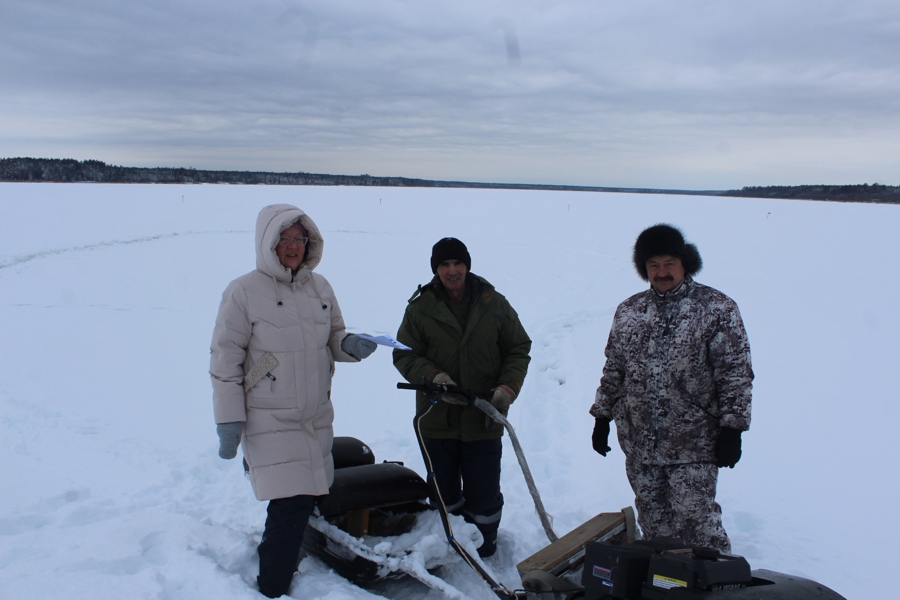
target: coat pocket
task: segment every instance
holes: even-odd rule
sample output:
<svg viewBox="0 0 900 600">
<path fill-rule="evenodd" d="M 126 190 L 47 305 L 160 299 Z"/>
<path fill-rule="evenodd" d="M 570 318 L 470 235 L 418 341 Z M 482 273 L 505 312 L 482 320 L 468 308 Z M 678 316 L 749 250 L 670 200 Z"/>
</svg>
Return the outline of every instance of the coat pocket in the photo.
<svg viewBox="0 0 900 600">
<path fill-rule="evenodd" d="M 298 401 L 294 381 L 294 365 L 290 354 L 266 352 L 257 360 L 247 373 L 245 377 L 246 403 L 249 408 L 277 409 L 288 408 L 298 408 Z M 248 384 L 252 384 L 251 375 L 257 380 L 255 384 L 248 388 Z"/>
<path fill-rule="evenodd" d="M 273 383 L 276 381 L 276 377 L 273 373 L 279 365 L 277 358 L 271 352 L 266 352 L 253 366 L 247 373 L 244 378 L 243 386 L 246 393 L 258 384 L 264 378 Z"/>
</svg>

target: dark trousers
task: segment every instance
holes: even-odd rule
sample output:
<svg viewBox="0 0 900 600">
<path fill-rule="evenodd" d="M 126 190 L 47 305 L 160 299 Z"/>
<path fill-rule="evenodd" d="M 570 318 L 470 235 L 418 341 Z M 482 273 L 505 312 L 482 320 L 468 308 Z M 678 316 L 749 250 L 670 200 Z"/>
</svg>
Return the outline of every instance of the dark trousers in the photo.
<svg viewBox="0 0 900 600">
<path fill-rule="evenodd" d="M 261 542 L 258 548 L 259 560 L 259 570 L 258 583 L 260 592 L 269 597 L 275 598 L 288 593 L 291 581 L 297 566 L 304 532 L 316 500 L 315 496 L 301 495 L 287 498 L 271 500 L 268 505 L 266 522 Z"/>
<path fill-rule="evenodd" d="M 501 439 L 464 442 L 459 440 L 424 438 L 426 450 L 430 456 L 435 476 L 444 504 L 451 513 L 463 515 L 467 520 L 474 523 L 482 534 L 487 546 L 495 545 L 501 516 L 503 497 L 500 488 L 502 445 Z M 433 503 L 438 499 L 432 498 Z"/>
</svg>

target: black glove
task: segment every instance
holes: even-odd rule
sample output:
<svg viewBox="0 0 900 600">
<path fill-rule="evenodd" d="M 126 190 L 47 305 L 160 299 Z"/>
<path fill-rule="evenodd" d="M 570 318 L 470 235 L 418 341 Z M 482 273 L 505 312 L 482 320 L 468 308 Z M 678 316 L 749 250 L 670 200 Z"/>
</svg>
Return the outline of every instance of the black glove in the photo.
<svg viewBox="0 0 900 600">
<path fill-rule="evenodd" d="M 610 420 L 602 417 L 596 417 L 595 424 L 592 435 L 592 447 L 596 452 L 605 457 L 611 449 L 608 445 L 608 439 L 610 431 Z"/>
<path fill-rule="evenodd" d="M 720 468 L 726 467 L 733 468 L 740 459 L 742 453 L 741 446 L 741 430 L 726 427 L 721 429 L 715 446 L 716 466 Z"/>
</svg>

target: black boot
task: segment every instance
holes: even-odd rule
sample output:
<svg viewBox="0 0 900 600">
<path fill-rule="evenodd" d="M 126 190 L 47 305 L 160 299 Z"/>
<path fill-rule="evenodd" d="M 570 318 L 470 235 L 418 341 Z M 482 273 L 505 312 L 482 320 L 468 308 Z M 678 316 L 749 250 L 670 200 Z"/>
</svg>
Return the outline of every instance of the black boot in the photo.
<svg viewBox="0 0 900 600">
<path fill-rule="evenodd" d="M 481 546 L 477 548 L 478 555 L 482 558 L 489 558 L 495 554 L 497 547 L 498 524 L 490 524 L 483 526 L 480 524 L 476 524 L 482 534 L 484 540 Z"/>
</svg>

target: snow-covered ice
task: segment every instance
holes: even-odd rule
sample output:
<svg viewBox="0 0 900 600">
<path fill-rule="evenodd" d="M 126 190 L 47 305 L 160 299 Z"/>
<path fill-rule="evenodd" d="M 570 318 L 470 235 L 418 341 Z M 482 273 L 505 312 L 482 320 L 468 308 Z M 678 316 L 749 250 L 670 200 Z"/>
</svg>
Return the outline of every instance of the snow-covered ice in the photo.
<svg viewBox="0 0 900 600">
<path fill-rule="evenodd" d="M 219 460 L 207 370 L 209 342 L 221 292 L 230 280 L 254 268 L 253 230 L 258 208 L 277 201 L 296 204 L 310 214 L 326 236 L 325 256 L 318 270 L 333 283 L 350 331 L 394 335 L 411 293 L 430 278 L 429 249 L 440 236 L 457 236 L 469 246 L 474 271 L 494 283 L 516 308 L 534 342 L 528 379 L 510 415 L 558 535 L 600 512 L 617 510 L 633 502 L 618 444 L 606 459 L 591 452 L 589 407 L 599 380 L 608 330 L 616 304 L 644 287 L 630 263 L 631 244 L 644 226 L 673 222 L 698 246 L 706 267 L 696 278 L 737 300 L 749 332 L 755 371 L 753 421 L 740 464 L 720 475 L 719 497 L 733 545 L 754 566 L 813 578 L 851 599 L 891 598 L 893 565 L 900 525 L 896 504 L 898 398 L 896 380 L 900 341 L 896 270 L 899 206 L 681 196 L 394 188 L 43 184 L 0 184 L 0 323 L 3 347 L 0 388 L 0 599 L 260 599 L 251 586 L 266 504 L 255 501 L 238 460 Z M 411 427 L 413 396 L 394 387 L 399 378 L 387 348 L 359 364 L 339 364 L 334 385 L 335 433 L 365 439 L 379 459 L 401 460 L 420 473 L 424 472 Z M 507 438 L 502 483 L 506 501 L 498 557 L 489 565 L 507 586 L 519 585 L 514 564 L 545 545 L 546 539 Z M 291 590 L 297 599 L 441 598 L 415 582 L 362 591 L 308 556 Z M 472 599 L 494 596 L 463 564 L 452 564 L 442 576 Z"/>
</svg>

